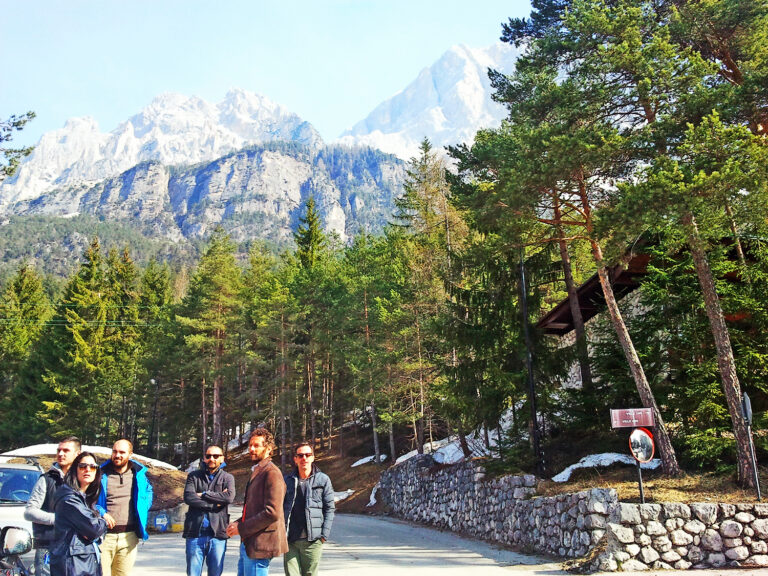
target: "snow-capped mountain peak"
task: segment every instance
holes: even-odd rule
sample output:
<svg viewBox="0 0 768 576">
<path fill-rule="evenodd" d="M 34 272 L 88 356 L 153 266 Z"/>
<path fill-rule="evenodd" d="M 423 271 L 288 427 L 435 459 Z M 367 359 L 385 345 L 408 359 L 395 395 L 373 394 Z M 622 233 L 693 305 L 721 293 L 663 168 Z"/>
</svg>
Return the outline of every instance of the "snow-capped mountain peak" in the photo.
<svg viewBox="0 0 768 576">
<path fill-rule="evenodd" d="M 116 175 L 142 162 L 152 160 L 167 165 L 186 165 L 212 160 L 245 146 L 275 140 L 294 140 L 315 146 L 321 143 L 321 138 L 314 128 L 296 115 L 262 96 L 242 90 L 231 90 L 220 103 L 214 105 L 198 97 L 172 93 L 160 94 L 138 113 L 119 125 L 111 133 L 101 133 L 95 119 L 86 117 L 69 119 L 62 129 L 44 134 L 30 157 L 21 165 L 17 174 L 0 185 L 0 206 L 36 198 L 53 189 L 96 182 Z"/>
<path fill-rule="evenodd" d="M 452 47 L 431 66 L 422 70 L 411 84 L 381 104 L 366 118 L 341 135 L 340 143 L 368 145 L 407 159 L 415 155 L 423 138 L 427 136 L 435 147 L 471 141 L 478 128 L 497 126 L 506 114 L 504 108 L 490 99 L 492 91 L 487 73 L 489 68 L 511 73 L 520 51 L 507 44 L 497 43 L 486 49 L 475 49 L 462 45 Z"/>
</svg>

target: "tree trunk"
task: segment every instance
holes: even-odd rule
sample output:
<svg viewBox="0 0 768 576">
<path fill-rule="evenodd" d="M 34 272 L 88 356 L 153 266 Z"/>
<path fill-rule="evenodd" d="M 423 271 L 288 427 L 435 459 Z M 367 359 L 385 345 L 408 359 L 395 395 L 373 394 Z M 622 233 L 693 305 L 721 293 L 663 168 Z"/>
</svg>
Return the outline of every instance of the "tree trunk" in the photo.
<svg viewBox="0 0 768 576">
<path fill-rule="evenodd" d="M 288 447 L 286 443 L 286 421 L 288 417 L 287 410 L 288 397 L 287 374 L 286 346 L 285 331 L 285 315 L 281 313 L 280 328 L 280 339 L 279 348 L 280 358 L 279 371 L 280 393 L 281 429 L 281 467 L 283 471 L 287 471 L 287 459 Z M 292 435 L 288 442 L 293 450 Z"/>
<path fill-rule="evenodd" d="M 216 329 L 216 350 L 214 364 L 213 396 L 212 403 L 212 443 L 215 445 L 221 445 L 222 431 L 222 407 L 221 403 L 222 369 L 222 360 L 224 353 L 224 336 L 223 331 Z"/>
<path fill-rule="evenodd" d="M 464 431 L 463 426 L 459 423 L 458 430 L 458 436 L 461 449 L 465 458 L 471 458 L 472 454 L 467 441 L 466 435 Z"/>
<path fill-rule="evenodd" d="M 425 395 L 425 386 L 423 370 L 422 345 L 421 339 L 419 318 L 416 314 L 416 338 L 418 365 L 419 399 L 419 405 L 416 434 L 417 432 L 417 442 L 418 446 L 423 446 L 424 442 L 424 420 L 426 408 L 425 407 L 426 402 Z"/>
<path fill-rule="evenodd" d="M 579 184 L 587 234 L 590 240 L 593 257 L 598 267 L 598 276 L 606 302 L 610 318 L 620 343 L 638 392 L 642 405 L 653 410 L 655 421 L 655 438 L 664 473 L 668 475 L 678 475 L 680 471 L 676 456 L 663 419 L 659 410 L 635 348 L 616 301 L 607 270 L 603 262 L 603 254 L 599 245 L 593 238 L 593 225 L 591 219 L 591 212 L 584 179 L 580 177 Z"/>
<path fill-rule="evenodd" d="M 742 278 L 747 284 L 751 284 L 751 281 L 747 272 L 747 266 L 745 254 L 741 243 L 736 224 L 732 211 L 728 202 L 726 200 L 724 207 L 729 220 L 729 223 L 735 245 L 737 256 L 742 272 Z"/>
<path fill-rule="evenodd" d="M 375 403 L 375 390 L 372 375 L 372 361 L 370 349 L 370 331 L 368 307 L 367 296 L 367 288 L 363 290 L 364 303 L 365 338 L 367 355 L 368 381 L 371 398 L 371 417 L 373 438 L 375 458 L 376 463 L 379 464 L 381 452 L 377 429 L 378 424 Z"/>
<path fill-rule="evenodd" d="M 593 391 L 593 385 L 586 333 L 580 306 L 576 284 L 573 277 L 570 255 L 562 226 L 558 224 L 557 229 L 558 241 L 566 288 L 576 336 L 576 351 L 579 364 L 582 383 L 582 389 L 588 392 Z M 558 197 L 556 196 L 554 205 L 555 219 L 559 222 L 562 217 Z"/>
<path fill-rule="evenodd" d="M 201 442 L 199 448 L 202 454 L 207 447 L 207 413 L 206 390 L 206 380 L 203 376 L 201 386 Z"/>
<path fill-rule="evenodd" d="M 687 214 L 684 219 L 684 224 L 690 229 L 688 241 L 697 275 L 702 291 L 705 307 L 716 347 L 718 366 L 736 441 L 738 482 L 743 487 L 754 487 L 749 434 L 747 423 L 742 413 L 740 384 L 738 378 L 729 333 L 720 303 L 711 269 L 701 243 L 695 218 L 692 214 Z"/>
<path fill-rule="evenodd" d="M 602 257 L 599 258 L 598 274 L 612 323 L 623 350 L 639 395 L 642 405 L 653 410 L 655 421 L 655 440 L 658 447 L 663 471 L 669 475 L 679 475 L 680 469 L 665 424 L 654 398 L 640 361 L 618 307 L 608 275 L 607 269 L 602 265 Z M 593 249 L 596 259 L 600 249 L 593 241 Z"/>
<path fill-rule="evenodd" d="M 388 429 L 389 427 L 389 438 L 390 452 L 391 462 L 394 463 L 397 457 L 395 439 L 393 421 L 390 419 Z"/>
<path fill-rule="evenodd" d="M 213 407 L 212 405 L 213 419 L 212 444 L 221 446 L 222 442 L 222 417 L 221 394 L 221 383 L 222 377 L 218 375 L 214 378 L 213 395 Z"/>
<path fill-rule="evenodd" d="M 313 451 L 315 450 L 315 441 L 317 437 L 315 406 L 314 390 L 315 370 L 315 354 L 312 345 L 307 363 L 307 388 L 309 412 L 311 441 L 310 441 Z"/>
<path fill-rule="evenodd" d="M 334 402 L 335 380 L 334 378 L 331 378 L 329 383 L 330 389 L 329 388 L 328 414 L 328 450 L 330 451 L 332 448 L 332 441 L 334 418 Z"/>
<path fill-rule="evenodd" d="M 371 400 L 371 421 L 373 434 L 374 450 L 375 460 L 378 465 L 380 462 L 380 457 L 381 453 L 379 439 L 377 429 L 378 423 L 377 418 L 377 414 L 374 400 Z"/>
</svg>

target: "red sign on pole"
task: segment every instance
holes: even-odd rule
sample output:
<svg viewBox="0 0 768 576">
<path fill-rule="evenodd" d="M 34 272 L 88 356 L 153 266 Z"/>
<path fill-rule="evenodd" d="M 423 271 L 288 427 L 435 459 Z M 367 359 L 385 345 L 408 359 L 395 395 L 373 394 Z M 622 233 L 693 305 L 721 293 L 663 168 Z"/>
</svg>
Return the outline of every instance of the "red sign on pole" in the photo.
<svg viewBox="0 0 768 576">
<path fill-rule="evenodd" d="M 650 408 L 641 408 L 639 409 L 625 409 L 611 410 L 611 420 L 612 428 L 655 426 L 653 410 Z"/>
</svg>

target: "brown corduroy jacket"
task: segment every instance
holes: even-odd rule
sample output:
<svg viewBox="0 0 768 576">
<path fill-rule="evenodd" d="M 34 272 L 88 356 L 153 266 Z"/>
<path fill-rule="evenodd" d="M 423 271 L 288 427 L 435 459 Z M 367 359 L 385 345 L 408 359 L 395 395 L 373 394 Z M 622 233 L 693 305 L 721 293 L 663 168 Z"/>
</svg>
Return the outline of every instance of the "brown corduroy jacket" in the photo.
<svg viewBox="0 0 768 576">
<path fill-rule="evenodd" d="M 288 551 L 288 547 L 283 508 L 286 486 L 279 468 L 269 459 L 265 459 L 253 470 L 245 490 L 245 501 L 243 517 L 239 520 L 238 531 L 249 558 L 255 559 L 276 557 Z"/>
</svg>

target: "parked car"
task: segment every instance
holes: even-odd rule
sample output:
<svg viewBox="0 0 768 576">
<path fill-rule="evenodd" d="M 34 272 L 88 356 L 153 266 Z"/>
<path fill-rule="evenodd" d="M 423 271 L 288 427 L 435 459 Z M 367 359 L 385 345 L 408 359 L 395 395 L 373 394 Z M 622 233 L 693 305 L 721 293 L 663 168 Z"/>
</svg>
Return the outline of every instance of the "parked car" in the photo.
<svg viewBox="0 0 768 576">
<path fill-rule="evenodd" d="M 7 526 L 14 526 L 24 528 L 31 532 L 33 524 L 23 518 L 24 511 L 35 483 L 43 471 L 41 467 L 35 463 L 30 461 L 28 464 L 0 462 L 0 528 Z"/>
</svg>

